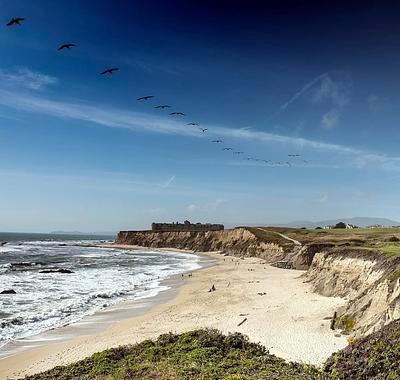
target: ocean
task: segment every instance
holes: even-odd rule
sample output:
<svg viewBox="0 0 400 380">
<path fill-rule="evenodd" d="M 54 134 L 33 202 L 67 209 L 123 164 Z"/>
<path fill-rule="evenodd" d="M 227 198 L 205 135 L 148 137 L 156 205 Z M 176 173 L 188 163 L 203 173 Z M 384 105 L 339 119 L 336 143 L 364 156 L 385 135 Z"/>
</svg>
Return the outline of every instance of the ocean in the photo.
<svg viewBox="0 0 400 380">
<path fill-rule="evenodd" d="M 16 294 L 0 294 L 0 348 L 10 342 L 42 333 L 51 329 L 73 323 L 104 308 L 126 301 L 151 297 L 168 288 L 163 282 L 167 278 L 200 268 L 199 257 L 195 255 L 177 252 L 128 250 L 112 248 L 100 248 L 89 245 L 106 241 L 111 237 L 74 235 L 0 233 L 0 242 L 8 242 L 0 247 L 0 292 L 7 290 L 14 290 Z"/>
</svg>

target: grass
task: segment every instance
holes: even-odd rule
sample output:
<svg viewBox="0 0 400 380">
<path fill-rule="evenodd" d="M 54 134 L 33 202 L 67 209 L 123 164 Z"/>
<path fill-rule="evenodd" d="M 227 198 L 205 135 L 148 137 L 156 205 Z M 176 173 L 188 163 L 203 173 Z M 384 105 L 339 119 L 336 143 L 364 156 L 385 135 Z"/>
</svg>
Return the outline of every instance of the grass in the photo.
<svg viewBox="0 0 400 380">
<path fill-rule="evenodd" d="M 97 353 L 88 358 L 67 366 L 57 367 L 41 374 L 30 376 L 25 380 L 173 380 L 311 380 L 400 380 L 400 320 L 388 324 L 375 334 L 353 341 L 347 348 L 332 355 L 322 368 L 296 363 L 288 362 L 269 353 L 267 349 L 259 344 L 249 342 L 248 338 L 239 333 L 224 335 L 216 330 L 197 330 L 176 335 L 171 333 L 162 335 L 156 340 L 147 340 L 135 345 L 123 346 Z"/>
<path fill-rule="evenodd" d="M 281 246 L 285 253 L 286 252 L 290 252 L 292 251 L 294 247 L 294 243 L 284 238 L 278 234 L 270 231 L 266 229 L 262 228 L 251 227 L 247 227 L 248 230 L 253 234 L 260 240 L 267 243 L 273 243 L 278 245 Z"/>
<path fill-rule="evenodd" d="M 378 250 L 388 256 L 396 256 L 400 255 L 400 244 L 398 243 L 378 243 L 376 247 Z"/>
<path fill-rule="evenodd" d="M 347 246 L 361 250 L 364 249 L 371 252 L 381 253 L 389 257 L 400 256 L 400 242 L 390 241 L 392 239 L 400 238 L 400 228 L 370 228 L 348 229 L 337 229 L 325 230 L 307 229 L 276 227 L 261 227 L 262 231 L 257 228 L 247 228 L 254 234 L 264 241 L 270 241 L 282 246 L 286 252 L 293 248 L 292 244 L 273 232 L 281 233 L 291 238 L 299 241 L 303 244 L 316 243 L 333 243 L 338 246 Z"/>
<path fill-rule="evenodd" d="M 269 353 L 266 348 L 258 344 L 249 342 L 247 337 L 239 333 L 223 335 L 216 330 L 196 330 L 178 335 L 170 334 L 161 335 L 156 341 L 147 340 L 139 344 L 106 350 L 69 366 L 57 367 L 44 373 L 28 377 L 29 380 L 95 380 L 148 380 L 152 379 L 165 380 L 191 379 L 202 380 L 242 380 L 265 379 L 294 379 L 303 380 L 320 378 L 320 371 L 312 366 L 295 363 L 290 363 Z"/>
</svg>

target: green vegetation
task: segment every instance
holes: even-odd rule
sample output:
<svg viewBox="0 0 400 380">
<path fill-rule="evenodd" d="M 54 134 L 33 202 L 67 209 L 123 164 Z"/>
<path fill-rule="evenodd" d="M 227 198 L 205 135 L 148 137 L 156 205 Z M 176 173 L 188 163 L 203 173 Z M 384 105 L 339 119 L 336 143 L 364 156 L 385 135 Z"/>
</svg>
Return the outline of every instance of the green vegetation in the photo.
<svg viewBox="0 0 400 380">
<path fill-rule="evenodd" d="M 396 256 L 400 255 L 400 243 L 378 243 L 376 246 L 377 249 L 381 252 L 388 256 Z"/>
<path fill-rule="evenodd" d="M 356 380 L 360 379 L 379 380 L 400 380 L 400 319 L 384 327 L 379 331 L 373 334 L 358 340 L 343 350 L 333 355 L 327 362 L 323 371 L 332 379 L 345 380 L 349 379 Z"/>
<path fill-rule="evenodd" d="M 139 344 L 111 349 L 98 353 L 86 359 L 65 367 L 57 367 L 42 374 L 31 376 L 28 380 L 64 380 L 75 379 L 118 380 L 133 379 L 148 380 L 152 379 L 167 380 L 190 379 L 213 380 L 292 379 L 302 380 L 319 378 L 319 371 L 313 367 L 295 363 L 289 363 L 271 354 L 261 345 L 249 342 L 244 335 L 237 333 L 225 336 L 215 330 L 197 330 L 178 335 L 170 334 L 161 335 L 156 341 L 147 340 Z"/>
<path fill-rule="evenodd" d="M 247 228 L 260 239 L 267 242 L 273 242 L 281 246 L 287 252 L 293 248 L 293 244 L 289 241 L 276 234 L 276 232 L 283 234 L 304 244 L 315 243 L 332 243 L 340 247 L 356 248 L 361 254 L 363 249 L 368 253 L 383 254 L 388 257 L 400 256 L 400 228 L 369 228 L 347 229 L 332 229 L 328 230 L 318 229 L 307 229 L 276 227 L 262 227 L 258 228 Z"/>
<path fill-rule="evenodd" d="M 292 251 L 294 247 L 294 243 L 284 238 L 278 234 L 273 231 L 269 231 L 268 229 L 252 227 L 247 227 L 247 230 L 251 232 L 254 235 L 260 240 L 266 243 L 273 243 L 279 245 L 284 251 L 285 252 L 290 252 Z"/>
<path fill-rule="evenodd" d="M 215 330 L 197 330 L 178 335 L 170 333 L 162 335 L 155 341 L 147 340 L 138 344 L 106 350 L 74 364 L 62 367 L 57 367 L 44 373 L 27 377 L 26 380 L 156 380 L 251 380 L 255 379 L 278 380 L 400 380 L 400 319 L 384 327 L 378 332 L 353 342 L 346 348 L 330 357 L 323 368 L 317 368 L 313 366 L 288 362 L 271 354 L 261 344 L 251 343 L 243 334 L 237 333 L 226 336 Z"/>
<path fill-rule="evenodd" d="M 350 316 L 346 315 L 342 315 L 344 316 L 339 317 L 337 321 L 337 327 L 343 330 L 343 334 L 350 334 L 350 333 L 356 324 L 356 320 Z"/>
</svg>

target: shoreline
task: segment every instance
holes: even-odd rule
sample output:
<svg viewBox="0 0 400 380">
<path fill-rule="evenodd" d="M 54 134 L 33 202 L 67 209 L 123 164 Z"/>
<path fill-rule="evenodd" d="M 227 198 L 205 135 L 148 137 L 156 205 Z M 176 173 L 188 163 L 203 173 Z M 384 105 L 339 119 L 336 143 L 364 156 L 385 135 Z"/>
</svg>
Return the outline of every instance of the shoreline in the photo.
<svg viewBox="0 0 400 380">
<path fill-rule="evenodd" d="M 159 285 L 161 289 L 154 295 L 145 296 L 130 300 L 124 300 L 95 311 L 94 313 L 86 315 L 77 321 L 60 326 L 54 327 L 39 333 L 12 341 L 0 348 L 0 361 L 7 358 L 38 347 L 41 347 L 53 342 L 63 342 L 78 337 L 95 334 L 105 330 L 113 324 L 122 320 L 133 318 L 144 314 L 156 306 L 172 300 L 177 294 L 179 289 L 184 283 L 183 278 L 181 274 L 175 274 L 160 281 Z M 168 251 L 180 253 L 187 253 L 194 254 L 193 252 L 185 250 L 177 250 L 161 249 L 153 250 L 148 248 L 136 247 L 126 247 L 110 244 L 97 244 L 92 247 L 105 248 L 128 249 L 132 250 L 165 252 Z M 200 267 L 190 272 L 194 272 L 213 266 L 215 260 L 204 254 L 198 254 Z"/>
<path fill-rule="evenodd" d="M 304 283 L 301 277 L 303 271 L 294 271 L 271 267 L 258 258 L 247 258 L 243 260 L 233 257 L 212 253 L 195 253 L 202 256 L 215 258 L 215 264 L 207 268 L 202 268 L 193 273 L 193 277 L 185 279 L 172 298 L 145 310 L 143 314 L 115 322 L 104 330 L 60 342 L 52 342 L 41 347 L 29 349 L 0 360 L 0 379 L 15 379 L 79 360 L 96 352 L 120 345 L 139 342 L 149 338 L 155 338 L 162 333 L 173 332 L 181 332 L 205 327 L 216 328 L 225 333 L 239 331 L 249 336 L 250 340 L 262 343 L 274 354 L 288 360 L 321 365 L 332 352 L 347 346 L 347 339 L 343 336 L 337 337 L 329 328 L 329 321 L 325 319 L 331 316 L 336 308 L 343 305 L 346 301 L 342 299 L 322 296 L 311 292 L 309 284 Z M 207 292 L 213 284 L 216 288 L 215 292 Z M 248 319 L 239 327 L 238 325 L 244 318 Z"/>
</svg>

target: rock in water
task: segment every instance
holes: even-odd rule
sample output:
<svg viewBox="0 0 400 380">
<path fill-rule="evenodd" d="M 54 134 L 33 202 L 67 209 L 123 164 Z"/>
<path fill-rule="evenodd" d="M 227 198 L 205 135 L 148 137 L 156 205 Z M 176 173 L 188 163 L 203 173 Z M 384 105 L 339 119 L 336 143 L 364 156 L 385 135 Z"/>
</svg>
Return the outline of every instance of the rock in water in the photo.
<svg viewBox="0 0 400 380">
<path fill-rule="evenodd" d="M 8 290 L 4 290 L 0 292 L 0 294 L 16 294 L 16 291 L 13 289 L 6 289 Z"/>
<path fill-rule="evenodd" d="M 39 273 L 62 273 L 66 274 L 75 273 L 71 270 L 62 268 L 57 268 L 55 269 L 48 269 L 40 270 Z"/>
</svg>

